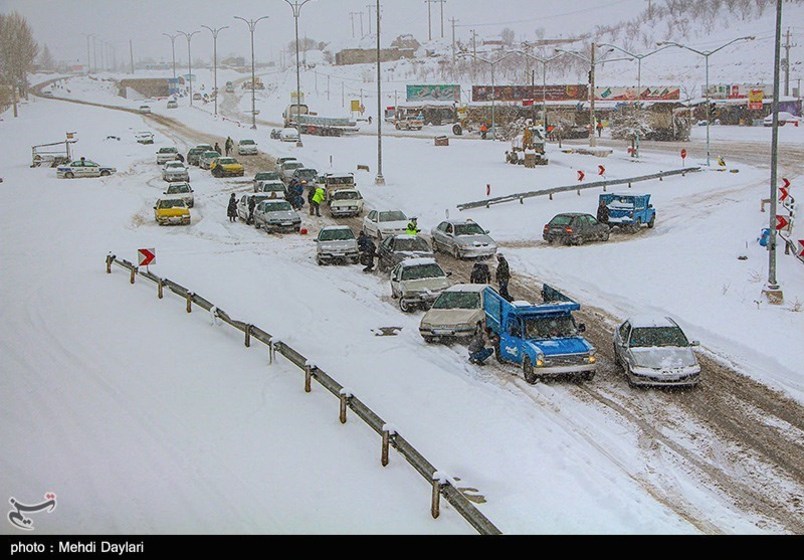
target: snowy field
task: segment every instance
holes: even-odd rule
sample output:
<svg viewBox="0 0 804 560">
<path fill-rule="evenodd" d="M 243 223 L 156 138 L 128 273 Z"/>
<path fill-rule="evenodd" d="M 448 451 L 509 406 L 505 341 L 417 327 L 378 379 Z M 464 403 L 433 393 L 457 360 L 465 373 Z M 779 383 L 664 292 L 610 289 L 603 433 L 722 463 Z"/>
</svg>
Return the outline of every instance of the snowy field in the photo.
<svg viewBox="0 0 804 560">
<path fill-rule="evenodd" d="M 153 223 L 151 207 L 163 188 L 152 154 L 161 146 L 189 147 L 181 139 L 136 115 L 39 99 L 24 105 L 19 120 L 3 114 L 0 220 L 3 224 L 1 306 L 2 398 L 3 489 L 7 495 L 38 496 L 47 489 L 60 495 L 57 513 L 36 519 L 43 530 L 55 533 L 471 533 L 469 526 L 447 505 L 438 521 L 429 519 L 429 487 L 395 453 L 387 470 L 379 467 L 379 438 L 355 420 L 342 427 L 337 420 L 337 401 L 319 389 L 305 396 L 300 373 L 283 360 L 269 366 L 265 350 L 243 348 L 239 336 L 200 311 L 187 316 L 178 297 L 158 301 L 150 284 L 129 285 L 125 272 L 103 273 L 103 259 L 108 251 L 133 261 L 138 247 L 156 247 L 154 272 L 191 288 L 239 319 L 255 323 L 303 352 L 396 427 L 439 468 L 488 500 L 477 507 L 506 533 L 573 534 L 683 534 L 703 531 L 648 490 L 651 467 L 638 452 L 638 436 L 613 415 L 579 402 L 560 385 L 529 386 L 466 363 L 466 348 L 424 345 L 417 332 L 420 314 L 402 315 L 391 299 L 387 280 L 352 267 L 317 267 L 312 240 L 303 236 L 271 236 L 225 219 L 228 194 L 248 187 L 191 170 L 196 203 L 190 228 L 160 228 Z M 487 183 L 495 196 L 575 183 L 578 168 L 591 180 L 602 162 L 610 179 L 676 168 L 678 158 L 646 152 L 637 164 L 618 151 L 605 160 L 550 151 L 550 166 L 530 170 L 503 164 L 504 144 L 453 139 L 449 147 L 434 147 L 431 139 L 387 138 L 383 145 L 385 187 L 375 187 L 376 137 L 306 138 L 303 149 L 267 139 L 268 126 L 252 131 L 183 104 L 176 110 L 153 108 L 218 141 L 252 137 L 273 156 L 293 155 L 321 171 L 369 165 L 372 173 L 358 172 L 358 184 L 371 208 L 403 209 L 427 230 L 447 215 L 473 217 L 499 241 L 514 271 L 558 285 L 574 297 L 617 318 L 648 310 L 671 315 L 713 356 L 804 403 L 803 357 L 804 266 L 790 256 L 779 255 L 779 274 L 787 302 L 778 308 L 759 303 L 768 257 L 755 240 L 768 221 L 758 202 L 767 195 L 767 171 L 739 165 L 740 173 L 703 172 L 633 187 L 652 194 L 658 216 L 655 230 L 582 247 L 547 247 L 541 240 L 542 227 L 556 212 L 595 210 L 598 192 L 591 190 L 459 213 L 455 204 L 484 198 Z M 59 180 L 52 169 L 28 169 L 31 144 L 58 140 L 65 131 L 78 131 L 77 154 L 119 169 L 108 179 Z M 664 466 L 691 508 L 721 533 L 769 533 L 707 488 L 692 484 L 668 462 Z M 72 96 L 108 104 L 113 94 L 91 84 L 69 81 Z M 134 132 L 151 129 L 157 134 L 154 147 L 134 143 Z M 728 136 L 753 140 L 768 129 L 732 129 Z M 804 129 L 783 128 L 782 141 L 801 144 Z M 386 326 L 403 327 L 398 337 L 375 337 L 371 330 Z M 277 119 L 282 107 L 277 100 L 260 116 Z M 304 223 L 314 231 L 324 222 L 304 216 Z"/>
</svg>

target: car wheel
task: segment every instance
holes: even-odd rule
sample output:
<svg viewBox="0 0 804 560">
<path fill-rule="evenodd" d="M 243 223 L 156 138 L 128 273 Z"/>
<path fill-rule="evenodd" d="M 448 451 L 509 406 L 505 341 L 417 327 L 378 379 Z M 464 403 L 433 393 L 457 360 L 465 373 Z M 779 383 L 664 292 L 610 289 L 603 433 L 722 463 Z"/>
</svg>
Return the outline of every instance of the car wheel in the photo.
<svg viewBox="0 0 804 560">
<path fill-rule="evenodd" d="M 602 240 L 604 241 L 608 241 L 610 236 L 610 232 L 607 228 L 603 233 L 602 236 Z"/>
<path fill-rule="evenodd" d="M 655 223 L 655 216 L 656 215 L 652 216 L 650 220 L 647 224 L 647 227 L 652 229 L 654 227 Z"/>
<path fill-rule="evenodd" d="M 423 336 L 424 341 L 429 344 L 432 343 L 434 343 L 436 341 L 436 337 L 428 336 Z"/>
<path fill-rule="evenodd" d="M 538 381 L 540 377 L 535 374 L 534 369 L 529 357 L 526 356 L 523 360 L 522 368 L 524 377 L 527 383 L 534 384 Z"/>
<path fill-rule="evenodd" d="M 591 381 L 594 379 L 595 373 L 594 371 L 590 371 L 586 372 L 583 372 L 581 379 L 585 381 Z"/>
<path fill-rule="evenodd" d="M 414 309 L 415 306 L 410 303 L 405 299 L 404 298 L 400 298 L 399 305 L 402 312 L 407 313 L 411 313 Z"/>
<path fill-rule="evenodd" d="M 74 173 L 70 172 L 66 172 L 65 174 L 65 178 L 71 179 L 74 178 Z"/>
<path fill-rule="evenodd" d="M 323 266 L 325 264 L 321 257 L 317 255 L 316 258 L 316 262 L 319 266 Z"/>
<path fill-rule="evenodd" d="M 110 174 L 110 172 L 105 170 L 103 171 L 101 171 L 100 174 L 102 177 L 111 175 Z"/>
<path fill-rule="evenodd" d="M 571 246 L 572 244 L 572 239 L 568 236 L 562 239 L 563 244 L 566 246 Z"/>
<path fill-rule="evenodd" d="M 499 364 L 504 362 L 501 352 L 500 343 L 498 342 L 494 344 L 494 349 L 493 347 L 494 353 L 495 358 Z"/>
</svg>

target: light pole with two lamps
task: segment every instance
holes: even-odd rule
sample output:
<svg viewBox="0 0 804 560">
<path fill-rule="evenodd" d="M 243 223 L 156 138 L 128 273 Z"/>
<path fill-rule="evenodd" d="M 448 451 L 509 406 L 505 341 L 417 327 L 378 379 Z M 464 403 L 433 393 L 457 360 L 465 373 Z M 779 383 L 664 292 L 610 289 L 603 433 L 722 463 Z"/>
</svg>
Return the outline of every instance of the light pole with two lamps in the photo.
<svg viewBox="0 0 804 560">
<path fill-rule="evenodd" d="M 248 25 L 251 35 L 251 70 L 252 78 L 251 82 L 252 100 L 252 129 L 256 129 L 256 117 L 255 94 L 255 66 L 254 43 L 254 32 L 256 25 L 260 20 L 266 19 L 270 16 L 264 16 L 260 17 L 255 20 L 247 20 L 244 18 L 238 16 L 234 16 L 235 19 L 239 19 L 243 21 Z"/>
<path fill-rule="evenodd" d="M 189 89 L 190 105 L 193 105 L 192 79 L 191 54 L 191 39 L 196 33 L 200 33 L 199 29 L 190 33 L 184 32 L 180 30 L 176 32 L 182 34 L 187 38 L 188 50 L 188 75 Z"/>
<path fill-rule="evenodd" d="M 203 24 L 202 27 L 210 30 L 213 36 L 213 77 L 214 83 L 213 87 L 214 107 L 214 115 L 217 116 L 217 95 L 218 91 L 217 84 L 217 37 L 219 32 L 224 29 L 228 28 L 228 26 L 224 26 L 217 28 L 212 28 Z"/>
<path fill-rule="evenodd" d="M 512 51 L 525 57 L 539 62 L 543 65 L 543 71 L 542 98 L 543 104 L 542 108 L 543 124 L 544 133 L 546 134 L 547 126 L 546 88 L 546 68 L 548 63 L 564 55 L 561 54 L 557 54 L 549 58 L 545 58 L 530 54 L 524 51 L 516 50 L 517 51 Z"/>
<path fill-rule="evenodd" d="M 296 145 L 298 147 L 303 147 L 301 132 L 301 124 L 300 120 L 301 110 L 300 71 L 299 48 L 299 20 L 301 8 L 311 0 L 304 0 L 300 2 L 297 0 L 292 1 L 288 0 L 284 1 L 291 7 L 295 23 L 295 46 L 296 68 L 296 110 L 297 116 L 296 120 L 298 139 Z"/>
<path fill-rule="evenodd" d="M 609 47 L 619 51 L 638 61 L 637 92 L 637 96 L 634 105 L 635 109 L 641 111 L 642 90 L 641 89 L 641 67 L 642 59 L 652 55 L 670 47 L 670 45 L 665 45 L 648 53 L 640 54 L 635 54 L 615 45 L 606 43 L 596 45 L 599 47 Z M 634 156 L 638 158 L 640 144 L 639 129 L 637 126 L 635 152 Z"/>
<path fill-rule="evenodd" d="M 625 58 L 603 59 L 595 60 L 596 45 L 592 42 L 591 49 L 591 57 L 588 57 L 584 54 L 574 51 L 570 51 L 558 48 L 554 50 L 557 53 L 562 53 L 574 56 L 586 62 L 590 65 L 589 78 L 589 99 L 590 107 L 589 142 L 590 147 L 597 147 L 597 141 L 595 135 L 595 68 L 597 64 L 602 64 L 606 62 L 611 62 L 627 60 L 633 60 L 630 58 Z M 615 49 L 610 49 L 606 53 L 611 52 Z"/>
<path fill-rule="evenodd" d="M 494 67 L 500 62 L 517 53 L 511 51 L 494 60 L 488 60 L 474 54 L 466 53 L 461 53 L 460 57 L 470 57 L 474 59 L 490 65 L 491 69 L 492 93 L 491 91 L 492 105 L 492 124 L 491 131 L 493 140 L 496 136 L 496 125 L 495 102 L 496 96 Z"/>
<path fill-rule="evenodd" d="M 657 43 L 657 46 L 673 46 L 688 50 L 704 57 L 705 61 L 705 75 L 706 123 L 706 166 L 710 167 L 710 131 L 711 107 L 709 85 L 709 57 L 713 54 L 734 43 L 741 41 L 747 41 L 754 40 L 755 36 L 746 36 L 734 39 L 712 50 L 703 51 L 672 41 L 665 41 Z"/>
</svg>

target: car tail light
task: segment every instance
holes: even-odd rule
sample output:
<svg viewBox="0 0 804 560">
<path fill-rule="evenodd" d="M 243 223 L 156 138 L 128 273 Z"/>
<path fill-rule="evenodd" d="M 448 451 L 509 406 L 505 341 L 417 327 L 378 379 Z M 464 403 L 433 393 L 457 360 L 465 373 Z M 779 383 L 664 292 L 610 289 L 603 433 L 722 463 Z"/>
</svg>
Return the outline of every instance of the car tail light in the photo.
<svg viewBox="0 0 804 560">
<path fill-rule="evenodd" d="M 546 224 L 543 229 L 543 232 L 546 233 L 549 231 L 549 224 Z"/>
<path fill-rule="evenodd" d="M 570 234 L 574 233 L 572 228 L 568 226 L 569 227 L 565 227 L 565 233 Z"/>
</svg>

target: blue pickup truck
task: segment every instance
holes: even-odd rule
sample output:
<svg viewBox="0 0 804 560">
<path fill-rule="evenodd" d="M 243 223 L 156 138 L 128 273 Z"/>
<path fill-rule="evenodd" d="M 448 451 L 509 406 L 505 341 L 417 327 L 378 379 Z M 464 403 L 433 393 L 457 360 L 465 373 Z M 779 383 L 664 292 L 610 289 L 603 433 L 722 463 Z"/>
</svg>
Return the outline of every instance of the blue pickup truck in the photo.
<svg viewBox="0 0 804 560">
<path fill-rule="evenodd" d="M 581 305 L 545 283 L 542 290 L 543 303 L 535 305 L 525 302 L 509 302 L 490 286 L 486 288 L 484 294 L 484 307 L 486 324 L 499 338 L 499 344 L 495 345 L 495 354 L 499 362 L 511 362 L 522 367 L 525 380 L 532 384 L 549 377 L 576 375 L 586 380 L 591 380 L 596 370 L 596 349 L 581 335 L 585 330 L 584 324 L 576 324 L 572 312 L 580 309 Z"/>
<path fill-rule="evenodd" d="M 623 231 L 635 232 L 645 225 L 653 229 L 657 213 L 650 202 L 650 194 L 614 193 L 602 193 L 598 198 L 608 207 L 609 218 L 608 222 L 610 227 L 618 226 Z"/>
</svg>

